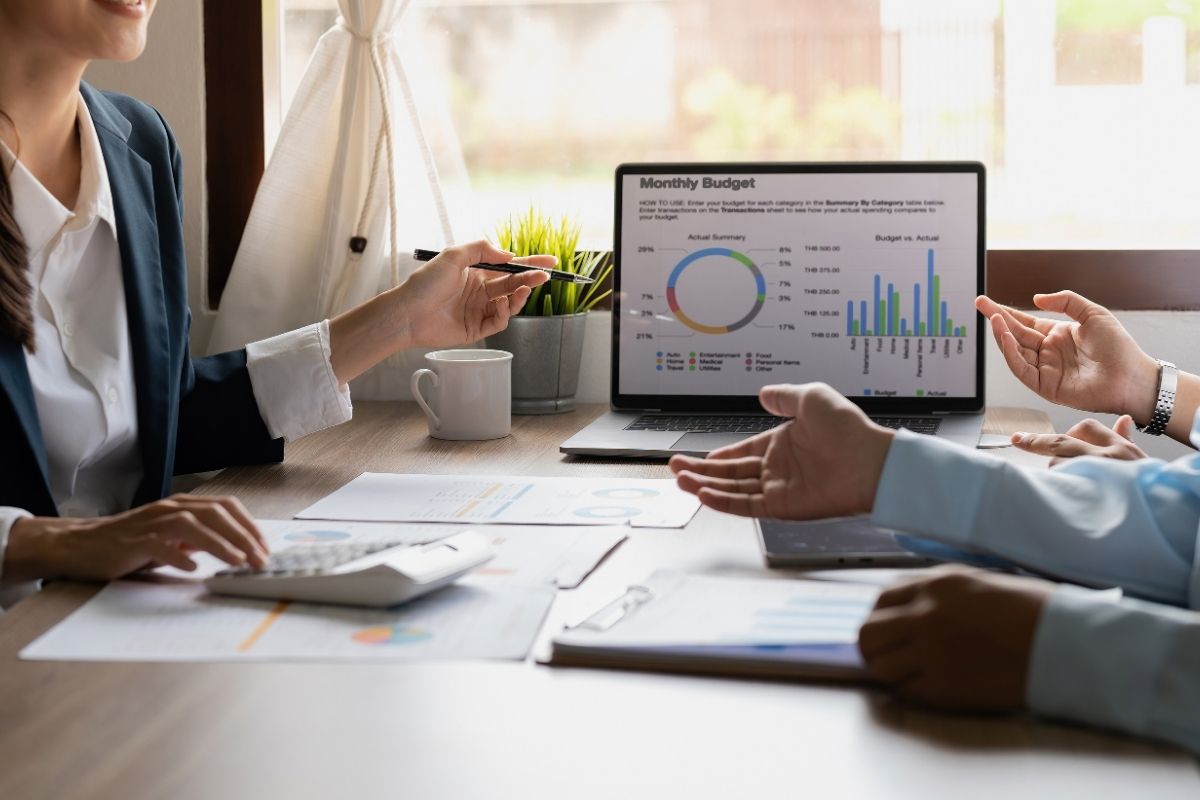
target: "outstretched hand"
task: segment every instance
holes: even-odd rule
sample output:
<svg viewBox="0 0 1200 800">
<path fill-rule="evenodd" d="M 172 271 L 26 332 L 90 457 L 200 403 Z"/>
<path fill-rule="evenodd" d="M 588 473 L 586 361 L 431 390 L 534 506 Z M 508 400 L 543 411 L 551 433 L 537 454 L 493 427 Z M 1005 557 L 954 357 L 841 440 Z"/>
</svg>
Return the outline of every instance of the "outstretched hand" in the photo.
<svg viewBox="0 0 1200 800">
<path fill-rule="evenodd" d="M 1034 316 L 996 303 L 985 295 L 977 298 L 976 307 L 990 322 L 993 334 L 1009 368 L 1022 383 L 1048 401 L 1087 411 L 1126 414 L 1147 421 L 1152 411 L 1157 383 L 1158 363 L 1144 352 L 1110 311 L 1074 292 L 1062 291 L 1051 294 L 1036 294 L 1032 300 L 1039 309 L 1066 314 L 1070 321 L 1058 321 Z"/>
<path fill-rule="evenodd" d="M 1111 429 L 1095 419 L 1087 419 L 1077 424 L 1064 434 L 1013 433 L 1012 438 L 1013 445 L 1028 452 L 1053 457 L 1049 466 L 1055 466 L 1075 458 L 1085 456 L 1095 456 L 1123 460 L 1137 460 L 1149 457 L 1132 441 L 1135 428 L 1131 417 L 1124 415 L 1118 419 Z"/>
<path fill-rule="evenodd" d="M 786 519 L 815 519 L 870 511 L 893 433 L 871 422 L 859 408 L 825 384 L 767 386 L 758 395 L 766 412 L 790 419 L 776 428 L 729 447 L 717 450 L 704 459 L 676 455 L 669 463 L 679 486 L 716 510 L 746 516 Z"/>
</svg>

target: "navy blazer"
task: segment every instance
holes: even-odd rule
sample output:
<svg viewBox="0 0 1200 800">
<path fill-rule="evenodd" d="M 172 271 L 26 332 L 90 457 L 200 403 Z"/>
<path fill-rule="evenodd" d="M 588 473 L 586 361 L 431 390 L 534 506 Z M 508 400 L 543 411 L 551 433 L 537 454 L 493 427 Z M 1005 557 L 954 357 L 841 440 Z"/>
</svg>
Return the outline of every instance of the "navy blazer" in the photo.
<svg viewBox="0 0 1200 800">
<path fill-rule="evenodd" d="M 176 141 L 162 117 L 151 107 L 128 96 L 100 92 L 84 83 L 80 88 L 94 122 L 111 186 L 121 259 L 137 399 L 138 432 L 144 475 L 135 495 L 134 506 L 158 499 L 169 493 L 171 476 L 235 465 L 282 461 L 283 440 L 271 438 L 258 410 L 247 371 L 245 349 L 192 360 L 188 340 L 190 321 L 183 231 L 182 164 Z M 0 506 L 17 506 L 42 517 L 58 514 L 47 482 L 47 460 L 42 429 L 56 420 L 39 420 L 22 345 L 0 332 Z"/>
</svg>

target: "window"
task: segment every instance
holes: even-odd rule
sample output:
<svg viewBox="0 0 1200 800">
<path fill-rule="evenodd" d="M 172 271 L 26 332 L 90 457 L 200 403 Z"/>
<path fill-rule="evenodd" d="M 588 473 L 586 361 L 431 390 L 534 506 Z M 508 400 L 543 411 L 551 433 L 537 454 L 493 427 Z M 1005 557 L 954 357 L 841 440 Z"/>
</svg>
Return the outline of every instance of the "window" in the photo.
<svg viewBox="0 0 1200 800">
<path fill-rule="evenodd" d="M 611 169 L 623 160 L 754 159 L 978 159 L 990 167 L 989 238 L 994 248 L 1194 248 L 1200 236 L 1200 5 L 1152 0 L 1067 0 L 1008 3 L 990 0 L 542 0 L 418 0 L 405 22 L 403 49 L 415 82 L 448 104 L 483 226 L 531 203 L 580 215 L 590 246 L 611 246 Z M 334 0 L 284 0 L 281 97 L 286 105 L 318 36 L 337 19 Z"/>
</svg>

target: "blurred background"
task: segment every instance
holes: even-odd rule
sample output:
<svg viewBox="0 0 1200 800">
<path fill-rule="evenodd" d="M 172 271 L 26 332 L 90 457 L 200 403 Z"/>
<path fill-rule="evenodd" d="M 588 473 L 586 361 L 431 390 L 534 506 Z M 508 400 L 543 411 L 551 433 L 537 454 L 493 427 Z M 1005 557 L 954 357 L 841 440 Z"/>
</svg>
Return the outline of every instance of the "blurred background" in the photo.
<svg viewBox="0 0 1200 800">
<path fill-rule="evenodd" d="M 568 211 L 582 218 L 586 246 L 611 248 L 613 166 L 624 160 L 974 159 L 990 169 L 989 243 L 992 248 L 1195 248 L 1200 241 L 1200 3 L 1162 0 L 836 0 L 415 0 L 401 27 L 404 60 L 446 174 L 469 180 L 470 205 L 457 204 L 455 213 L 475 216 L 465 227 L 490 232 L 496 220 L 533 202 L 553 212 Z M 279 22 L 278 117 L 283 115 L 318 39 L 337 19 L 335 0 L 283 0 Z"/>
</svg>

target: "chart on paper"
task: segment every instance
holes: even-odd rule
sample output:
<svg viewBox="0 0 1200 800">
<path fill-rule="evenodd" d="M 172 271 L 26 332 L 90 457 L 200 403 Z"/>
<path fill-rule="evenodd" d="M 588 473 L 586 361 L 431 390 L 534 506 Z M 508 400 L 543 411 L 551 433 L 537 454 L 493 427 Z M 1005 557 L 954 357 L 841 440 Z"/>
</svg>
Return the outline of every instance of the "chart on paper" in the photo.
<svg viewBox="0 0 1200 800">
<path fill-rule="evenodd" d="M 532 477 L 405 475 L 382 473 L 365 473 L 296 516 L 303 519 L 490 524 L 565 525 L 620 525 L 673 528 L 684 527 L 700 507 L 696 498 L 678 489 L 672 480 L 544 478 Z"/>
<path fill-rule="evenodd" d="M 849 396 L 953 397 L 974 395 L 975 383 L 977 260 L 979 243 L 977 185 L 971 174 L 760 174 L 708 181 L 685 175 L 625 175 L 621 213 L 620 390 L 633 395 L 746 395 L 767 383 L 825 381 Z"/>
<path fill-rule="evenodd" d="M 452 586 L 394 609 L 368 609 L 208 596 L 201 585 L 188 583 L 113 582 L 66 619 L 22 651 L 22 659 L 89 661 L 170 661 L 407 660 L 441 658 L 521 659 L 527 653 L 554 597 L 554 585 L 530 586 L 495 583 Z"/>
</svg>

